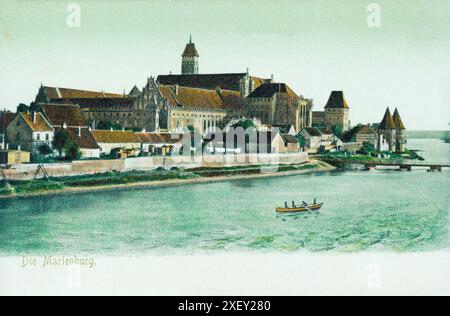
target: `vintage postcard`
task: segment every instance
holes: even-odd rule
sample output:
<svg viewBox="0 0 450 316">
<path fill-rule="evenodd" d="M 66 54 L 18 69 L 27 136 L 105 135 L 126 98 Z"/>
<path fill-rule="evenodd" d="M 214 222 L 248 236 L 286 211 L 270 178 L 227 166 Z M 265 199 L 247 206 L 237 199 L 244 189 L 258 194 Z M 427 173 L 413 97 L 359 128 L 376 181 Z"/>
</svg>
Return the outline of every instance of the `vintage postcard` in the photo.
<svg viewBox="0 0 450 316">
<path fill-rule="evenodd" d="M 266 297 L 308 295 L 450 295 L 449 207 L 450 143 L 449 130 L 450 88 L 450 0 L 389 1 L 385 0 L 145 0 L 139 1 L 87 0 L 54 1 L 40 0 L 0 1 L 0 295 L 143 295 L 180 297 L 165 307 L 175 311 L 195 311 L 201 314 L 228 311 L 276 312 L 281 304 Z M 265 300 L 185 300 L 181 296 L 265 296 Z"/>
</svg>

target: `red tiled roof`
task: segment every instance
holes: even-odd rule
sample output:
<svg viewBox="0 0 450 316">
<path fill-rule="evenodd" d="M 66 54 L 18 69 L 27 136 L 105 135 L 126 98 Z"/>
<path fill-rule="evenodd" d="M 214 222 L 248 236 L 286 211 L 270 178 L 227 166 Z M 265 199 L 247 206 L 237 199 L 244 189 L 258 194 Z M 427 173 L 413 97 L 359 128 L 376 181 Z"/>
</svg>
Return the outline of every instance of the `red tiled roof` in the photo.
<svg viewBox="0 0 450 316">
<path fill-rule="evenodd" d="M 361 127 L 356 133 L 357 134 L 367 134 L 365 135 L 372 134 L 377 134 L 372 128 L 367 125 L 365 125 Z"/>
<path fill-rule="evenodd" d="M 224 104 L 224 108 L 231 110 L 242 110 L 244 107 L 244 100 L 239 92 L 232 91 L 228 90 L 222 90 L 219 92 L 221 97 Z"/>
<path fill-rule="evenodd" d="M 64 129 L 60 127 L 59 127 L 54 130 L 59 131 L 66 131 L 69 137 L 73 143 L 77 145 L 80 149 L 98 149 L 100 148 L 88 128 L 80 128 L 82 129 L 74 128 L 70 128 Z M 81 136 L 80 138 L 80 134 L 81 132 Z"/>
<path fill-rule="evenodd" d="M 50 100 L 64 99 L 83 98 L 123 98 L 124 96 L 123 94 L 119 94 L 102 92 L 89 91 L 73 89 L 53 87 L 44 87 L 45 93 Z"/>
<path fill-rule="evenodd" d="M 80 109 L 79 105 L 67 104 L 42 104 L 41 108 L 51 124 L 55 127 L 62 127 L 64 123 L 69 127 L 87 126 L 86 122 Z"/>
<path fill-rule="evenodd" d="M 170 106 L 180 106 L 190 108 L 212 109 L 219 110 L 225 109 L 224 103 L 216 90 L 211 90 L 178 86 L 178 88 L 171 86 L 161 86 L 160 90 L 162 94 L 168 101 Z"/>
<path fill-rule="evenodd" d="M 141 132 L 143 133 L 137 133 L 136 135 L 141 139 L 142 143 L 147 143 L 151 144 L 160 143 L 173 144 L 178 143 L 181 139 L 180 135 L 178 134 L 162 133 L 147 133 Z"/>
</svg>

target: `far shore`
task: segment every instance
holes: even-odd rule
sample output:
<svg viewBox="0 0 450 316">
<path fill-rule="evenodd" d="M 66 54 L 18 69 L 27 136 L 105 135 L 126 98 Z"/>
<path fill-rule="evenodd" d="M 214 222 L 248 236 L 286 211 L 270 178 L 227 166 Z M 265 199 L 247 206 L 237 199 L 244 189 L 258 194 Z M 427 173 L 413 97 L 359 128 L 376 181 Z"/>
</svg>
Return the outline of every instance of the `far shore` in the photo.
<svg viewBox="0 0 450 316">
<path fill-rule="evenodd" d="M 9 200 L 23 198 L 45 196 L 67 195 L 76 194 L 102 192 L 104 191 L 129 190 L 144 188 L 156 188 L 163 187 L 182 186 L 192 184 L 212 183 L 228 181 L 251 179 L 272 178 L 314 173 L 327 172 L 335 170 L 336 168 L 324 162 L 310 161 L 309 164 L 317 163 L 317 168 L 291 171 L 272 172 L 257 174 L 244 174 L 224 176 L 202 177 L 186 179 L 174 179 L 158 181 L 146 181 L 133 183 L 104 185 L 81 187 L 66 187 L 62 189 L 24 193 L 16 193 L 8 195 L 0 195 L 0 200 Z"/>
</svg>

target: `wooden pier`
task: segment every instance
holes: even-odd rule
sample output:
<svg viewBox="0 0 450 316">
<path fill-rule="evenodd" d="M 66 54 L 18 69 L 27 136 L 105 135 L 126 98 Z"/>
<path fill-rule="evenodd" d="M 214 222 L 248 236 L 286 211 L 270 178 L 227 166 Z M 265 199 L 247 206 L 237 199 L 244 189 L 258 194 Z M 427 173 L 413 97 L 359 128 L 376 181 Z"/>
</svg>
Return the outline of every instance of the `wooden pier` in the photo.
<svg viewBox="0 0 450 316">
<path fill-rule="evenodd" d="M 336 166 L 351 165 L 360 165 L 364 166 L 365 170 L 372 170 L 378 167 L 395 167 L 400 170 L 411 171 L 416 168 L 427 168 L 429 172 L 441 172 L 445 168 L 450 168 L 450 165 L 438 164 L 416 163 L 407 163 L 398 161 L 388 162 L 379 161 L 363 162 L 337 157 L 314 155 L 314 158 L 328 163 Z"/>
</svg>

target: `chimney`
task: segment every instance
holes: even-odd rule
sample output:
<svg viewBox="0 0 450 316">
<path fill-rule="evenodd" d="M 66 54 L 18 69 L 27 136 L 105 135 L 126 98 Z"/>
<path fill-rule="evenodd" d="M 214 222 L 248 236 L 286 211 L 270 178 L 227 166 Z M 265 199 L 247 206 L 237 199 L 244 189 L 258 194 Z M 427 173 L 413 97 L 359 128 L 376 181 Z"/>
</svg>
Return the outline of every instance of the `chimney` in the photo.
<svg viewBox="0 0 450 316">
<path fill-rule="evenodd" d="M 18 150 L 20 153 L 21 149 L 21 145 L 18 145 Z"/>
<path fill-rule="evenodd" d="M 78 130 L 78 135 L 80 139 L 81 137 L 81 127 L 79 127 Z"/>
<path fill-rule="evenodd" d="M 271 77 L 271 83 L 274 83 L 275 82 L 274 78 L 274 74 L 272 74 Z"/>
<path fill-rule="evenodd" d="M 178 95 L 179 93 L 179 85 L 177 84 L 176 83 L 174 87 L 175 89 L 175 95 Z"/>
<path fill-rule="evenodd" d="M 9 150 L 9 144 L 7 142 L 6 146 L 6 150 Z"/>
<path fill-rule="evenodd" d="M 36 124 L 36 111 L 33 111 L 33 123 Z"/>
<path fill-rule="evenodd" d="M 125 128 L 123 126 L 122 128 L 122 132 L 125 132 Z"/>
<path fill-rule="evenodd" d="M 142 133 L 146 133 L 146 129 L 144 128 L 142 131 Z"/>
<path fill-rule="evenodd" d="M 67 125 L 64 121 L 62 128 L 63 126 L 63 129 L 67 129 Z"/>
</svg>

